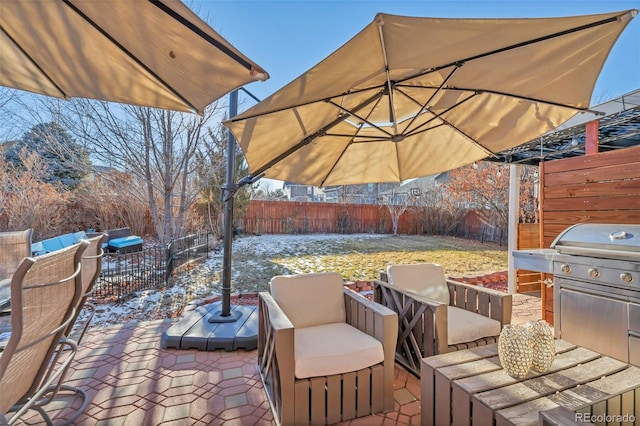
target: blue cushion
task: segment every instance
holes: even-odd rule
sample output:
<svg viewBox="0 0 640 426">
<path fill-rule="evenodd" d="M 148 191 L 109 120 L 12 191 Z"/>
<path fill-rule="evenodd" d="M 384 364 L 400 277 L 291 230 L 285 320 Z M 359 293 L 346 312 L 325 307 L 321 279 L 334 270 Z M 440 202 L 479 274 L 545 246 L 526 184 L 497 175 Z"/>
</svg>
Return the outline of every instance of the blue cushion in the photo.
<svg viewBox="0 0 640 426">
<path fill-rule="evenodd" d="M 31 244 L 31 251 L 34 256 L 36 256 L 41 255 L 46 253 L 43 246 L 42 242 L 36 242 Z"/>
<path fill-rule="evenodd" d="M 44 251 L 47 252 L 47 253 L 62 249 L 65 247 L 60 239 L 56 237 L 57 238 L 53 238 L 41 241 Z"/>
<path fill-rule="evenodd" d="M 143 239 L 138 236 L 129 236 L 110 240 L 109 241 L 108 245 L 117 249 L 143 243 Z"/>
<path fill-rule="evenodd" d="M 73 233 L 74 239 L 75 237 L 75 242 L 78 242 L 84 239 L 85 240 L 89 239 L 88 238 L 87 235 L 85 231 L 81 231 Z"/>
<path fill-rule="evenodd" d="M 70 234 L 64 234 L 57 237 L 60 242 L 62 246 L 61 248 L 65 248 L 74 245 L 77 241 L 74 235 L 75 234 L 68 233 Z"/>
</svg>

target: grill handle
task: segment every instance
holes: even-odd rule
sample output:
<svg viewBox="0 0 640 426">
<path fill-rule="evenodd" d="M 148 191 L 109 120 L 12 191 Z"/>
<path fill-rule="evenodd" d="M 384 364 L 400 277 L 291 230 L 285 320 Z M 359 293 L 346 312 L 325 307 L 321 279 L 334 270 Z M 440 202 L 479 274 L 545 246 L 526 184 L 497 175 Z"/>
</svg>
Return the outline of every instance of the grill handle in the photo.
<svg viewBox="0 0 640 426">
<path fill-rule="evenodd" d="M 595 257 L 601 257 L 613 259 L 638 260 L 640 253 L 635 251 L 613 250 L 589 247 L 567 246 L 557 246 L 556 248 L 560 254 L 571 254 Z"/>
</svg>

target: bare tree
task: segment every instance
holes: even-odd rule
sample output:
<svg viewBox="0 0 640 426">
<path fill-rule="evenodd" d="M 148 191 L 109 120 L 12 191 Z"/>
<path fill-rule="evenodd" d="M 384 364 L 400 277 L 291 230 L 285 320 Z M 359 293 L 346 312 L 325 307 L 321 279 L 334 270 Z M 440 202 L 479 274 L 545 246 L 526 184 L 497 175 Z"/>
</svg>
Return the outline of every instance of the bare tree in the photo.
<svg viewBox="0 0 640 426">
<path fill-rule="evenodd" d="M 393 234 L 398 236 L 398 227 L 400 218 L 404 212 L 408 210 L 410 207 L 408 203 L 408 194 L 398 186 L 379 194 L 381 205 L 386 206 L 389 211 L 392 223 Z"/>
<path fill-rule="evenodd" d="M 52 113 L 62 125 L 84 143 L 96 163 L 128 173 L 144 183 L 139 186 L 129 186 L 125 188 L 134 191 L 130 196 L 146 200 L 156 233 L 161 243 L 184 234 L 187 212 L 197 198 L 200 189 L 193 178 L 196 171 L 194 158 L 207 133 L 207 128 L 214 123 L 217 107 L 213 103 L 202 116 L 157 109 L 78 99 L 71 102 L 50 104 Z"/>
<path fill-rule="evenodd" d="M 449 235 L 463 219 L 467 210 L 458 204 L 456 200 L 445 192 L 442 185 L 438 185 L 431 189 L 420 193 L 416 200 L 416 205 L 419 206 L 420 215 L 424 228 L 425 233 L 433 235 Z"/>
<path fill-rule="evenodd" d="M 18 91 L 4 87 L 0 87 L 0 139 L 7 139 L 17 136 L 15 133 L 16 128 L 20 128 L 16 124 L 19 120 L 20 114 L 16 113 L 16 109 L 19 109 L 19 99 L 20 97 Z"/>
<path fill-rule="evenodd" d="M 473 165 L 469 165 L 449 172 L 449 179 L 444 185 L 449 198 L 460 206 L 475 210 L 479 215 L 482 221 L 488 224 L 492 224 L 504 229 L 508 229 L 509 202 L 509 182 L 510 176 L 508 166 L 498 163 L 483 161 Z M 536 168 L 532 166 L 526 166 L 521 181 L 522 185 L 519 203 L 519 208 L 521 221 L 529 222 L 535 220 L 535 213 L 536 205 L 535 194 Z"/>
<path fill-rule="evenodd" d="M 223 194 L 222 189 L 226 182 L 226 173 L 227 143 L 228 131 L 220 125 L 217 129 L 208 128 L 204 142 L 196 155 L 197 175 L 197 182 L 201 190 L 196 202 L 199 211 L 206 219 L 210 231 L 222 234 L 222 223 L 224 204 L 223 197 L 229 194 Z M 242 186 L 234 193 L 234 219 L 243 216 L 249 204 L 251 187 Z M 240 147 L 236 145 L 235 154 L 236 181 L 248 175 L 249 171 Z"/>
</svg>

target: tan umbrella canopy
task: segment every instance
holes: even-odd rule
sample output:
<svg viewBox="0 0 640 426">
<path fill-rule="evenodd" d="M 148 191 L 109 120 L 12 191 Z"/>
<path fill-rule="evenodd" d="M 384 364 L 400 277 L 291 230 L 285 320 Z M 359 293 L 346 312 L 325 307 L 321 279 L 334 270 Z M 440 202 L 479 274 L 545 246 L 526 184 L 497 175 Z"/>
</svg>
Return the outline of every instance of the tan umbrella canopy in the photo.
<svg viewBox="0 0 640 426">
<path fill-rule="evenodd" d="M 181 111 L 202 112 L 206 106 L 227 93 L 251 81 L 268 79 L 267 73 L 237 50 L 182 3 L 175 0 L 0 0 L 0 85 L 61 98 L 83 97 Z"/>
<path fill-rule="evenodd" d="M 252 174 L 248 180 L 261 176 L 319 186 L 404 180 L 453 169 L 526 142 L 556 127 L 578 112 L 587 110 L 595 82 L 613 45 L 637 10 L 595 15 L 537 19 L 449 19 L 409 17 L 380 14 L 350 41 L 314 67 L 265 100 L 225 123 L 243 148 Z"/>
</svg>

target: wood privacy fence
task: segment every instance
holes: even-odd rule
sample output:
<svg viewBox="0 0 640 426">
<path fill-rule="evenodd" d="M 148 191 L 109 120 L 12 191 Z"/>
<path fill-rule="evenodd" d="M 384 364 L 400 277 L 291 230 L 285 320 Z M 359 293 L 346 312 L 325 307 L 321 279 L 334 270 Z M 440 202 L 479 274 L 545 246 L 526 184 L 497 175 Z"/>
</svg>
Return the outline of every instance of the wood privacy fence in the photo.
<svg viewBox="0 0 640 426">
<path fill-rule="evenodd" d="M 520 223 L 518 226 L 517 241 L 516 245 L 518 250 L 531 249 L 539 248 L 540 240 L 539 234 L 540 224 L 536 223 L 529 224 L 527 223 Z M 540 272 L 518 269 L 516 272 L 517 291 L 520 293 L 540 290 L 540 286 L 542 281 L 542 275 Z"/>
<path fill-rule="evenodd" d="M 236 229 L 240 232 L 250 234 L 303 234 L 326 233 L 369 233 L 392 234 L 392 222 L 388 207 L 383 205 L 320 203 L 252 200 L 251 200 L 247 213 L 236 221 Z M 451 229 L 441 230 L 439 234 L 503 243 L 506 241 L 507 235 L 505 231 L 497 227 L 483 224 L 476 213 L 471 210 L 461 222 Z M 398 233 L 410 235 L 426 234 L 423 208 L 415 207 L 404 212 L 399 218 Z M 429 226 L 431 234 L 434 226 Z"/>
<path fill-rule="evenodd" d="M 245 216 L 235 225 L 245 233 L 256 234 L 301 234 L 324 233 L 392 233 L 392 224 L 388 209 L 384 206 L 361 204 L 345 204 L 294 202 L 268 201 L 252 200 Z M 422 226 L 416 214 L 406 211 L 399 219 L 399 233 L 410 234 L 421 233 Z"/>
</svg>

